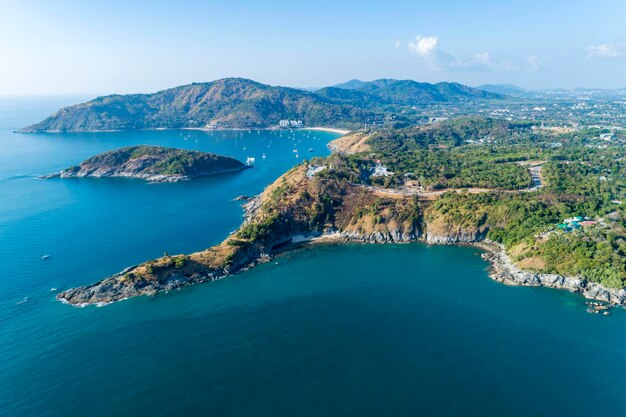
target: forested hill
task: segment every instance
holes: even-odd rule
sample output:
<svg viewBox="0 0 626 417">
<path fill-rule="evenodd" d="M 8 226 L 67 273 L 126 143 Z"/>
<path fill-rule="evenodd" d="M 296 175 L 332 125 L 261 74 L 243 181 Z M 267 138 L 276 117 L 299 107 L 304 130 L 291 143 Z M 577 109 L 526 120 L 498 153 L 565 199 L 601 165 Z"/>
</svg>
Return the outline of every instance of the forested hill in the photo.
<svg viewBox="0 0 626 417">
<path fill-rule="evenodd" d="M 99 154 L 84 161 L 78 166 L 73 166 L 58 173 L 49 175 L 44 178 L 109 177 L 139 178 L 154 182 L 172 182 L 204 176 L 236 172 L 249 168 L 241 162 L 233 158 L 210 153 L 148 145 L 140 145 L 136 146 L 129 146 Z"/>
<path fill-rule="evenodd" d="M 281 119 L 300 120 L 309 126 L 353 127 L 372 120 L 383 106 L 405 106 L 438 102 L 452 102 L 473 99 L 494 99 L 502 96 L 454 83 L 427 84 L 412 81 L 380 80 L 363 84 L 358 90 L 348 90 L 331 87 L 314 92 L 308 92 L 296 89 L 262 84 L 251 80 L 236 78 L 229 78 L 205 83 L 196 83 L 148 94 L 114 95 L 100 97 L 88 102 L 64 108 L 37 124 L 24 128 L 20 132 L 68 132 L 147 129 L 162 128 L 201 128 L 211 125 L 221 128 L 263 128 L 277 126 Z"/>
<path fill-rule="evenodd" d="M 434 84 L 418 82 L 411 80 L 380 79 L 369 82 L 354 80 L 332 87 L 320 89 L 316 93 L 325 97 L 351 104 L 370 108 L 389 105 L 402 106 L 416 106 L 434 103 L 451 102 L 457 102 L 466 100 L 489 99 L 504 99 L 503 95 L 469 87 L 458 83 L 442 82 Z"/>
</svg>

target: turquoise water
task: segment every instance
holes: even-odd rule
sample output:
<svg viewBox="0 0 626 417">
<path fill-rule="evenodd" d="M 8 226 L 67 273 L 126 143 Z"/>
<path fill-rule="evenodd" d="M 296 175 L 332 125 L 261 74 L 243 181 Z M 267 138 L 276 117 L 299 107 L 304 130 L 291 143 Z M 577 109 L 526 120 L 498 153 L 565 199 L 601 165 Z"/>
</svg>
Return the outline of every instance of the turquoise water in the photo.
<svg viewBox="0 0 626 417">
<path fill-rule="evenodd" d="M 196 251 L 220 241 L 241 222 L 242 210 L 231 198 L 241 194 L 254 194 L 298 161 L 292 151 L 295 144 L 302 157 L 327 154 L 325 143 L 336 135 L 327 133 L 225 132 L 173 131 L 48 135 L 18 135 L 9 132 L 37 120 L 74 99 L 0 99 L 0 416 L 343 416 L 418 415 L 441 416 L 582 416 L 626 413 L 624 372 L 626 367 L 626 316 L 621 310 L 608 317 L 587 315 L 582 298 L 561 291 L 503 286 L 486 278 L 486 264 L 475 249 L 416 245 L 329 245 L 295 252 L 232 278 L 150 298 L 142 297 L 99 308 L 73 308 L 54 301 L 54 290 L 92 282 L 127 266 L 163 254 Z M 36 176 L 62 169 L 100 151 L 139 142 L 211 151 L 240 158 L 256 156 L 256 168 L 236 174 L 175 184 L 149 185 L 141 181 L 108 179 L 38 180 Z M 48 262 L 39 260 L 44 253 L 52 256 Z"/>
</svg>

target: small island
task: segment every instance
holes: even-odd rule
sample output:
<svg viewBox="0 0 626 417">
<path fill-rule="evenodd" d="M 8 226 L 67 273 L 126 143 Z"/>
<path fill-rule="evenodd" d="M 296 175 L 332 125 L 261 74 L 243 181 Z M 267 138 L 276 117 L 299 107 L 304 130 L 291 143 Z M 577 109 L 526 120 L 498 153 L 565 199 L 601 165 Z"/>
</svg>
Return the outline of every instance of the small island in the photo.
<svg viewBox="0 0 626 417">
<path fill-rule="evenodd" d="M 175 182 L 205 176 L 242 171 L 250 167 L 233 158 L 210 153 L 147 145 L 125 147 L 96 155 L 84 161 L 79 165 L 68 168 L 57 173 L 48 175 L 43 178 L 110 177 L 119 177 L 143 179 L 152 182 Z"/>
</svg>

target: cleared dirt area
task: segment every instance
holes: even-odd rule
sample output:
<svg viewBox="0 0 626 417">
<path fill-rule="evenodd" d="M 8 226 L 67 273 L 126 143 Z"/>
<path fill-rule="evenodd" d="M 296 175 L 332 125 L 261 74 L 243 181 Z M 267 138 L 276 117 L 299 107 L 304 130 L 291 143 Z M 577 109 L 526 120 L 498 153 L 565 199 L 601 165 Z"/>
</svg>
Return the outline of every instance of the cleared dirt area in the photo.
<svg viewBox="0 0 626 417">
<path fill-rule="evenodd" d="M 363 132 L 356 132 L 341 137 L 328 143 L 329 148 L 334 152 L 342 154 L 351 154 L 363 152 L 371 152 L 372 148 L 367 142 L 371 135 Z"/>
</svg>

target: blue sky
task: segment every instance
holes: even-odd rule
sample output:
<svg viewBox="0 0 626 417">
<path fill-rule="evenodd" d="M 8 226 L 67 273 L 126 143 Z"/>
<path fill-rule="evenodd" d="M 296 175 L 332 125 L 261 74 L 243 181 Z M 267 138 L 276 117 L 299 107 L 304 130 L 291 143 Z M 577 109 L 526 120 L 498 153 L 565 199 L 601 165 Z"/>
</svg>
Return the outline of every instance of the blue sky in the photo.
<svg viewBox="0 0 626 417">
<path fill-rule="evenodd" d="M 489 1 L 485 0 L 393 1 L 334 1 L 320 0 L 303 3 L 279 0 L 167 1 L 136 1 L 0 0 L 0 94 L 90 94 L 148 92 L 196 81 L 207 81 L 230 76 L 241 76 L 272 84 L 305 87 L 330 85 L 350 79 L 407 78 L 423 81 L 456 81 L 471 85 L 486 83 L 512 83 L 527 88 L 626 87 L 626 0 L 567 1 Z"/>
</svg>

